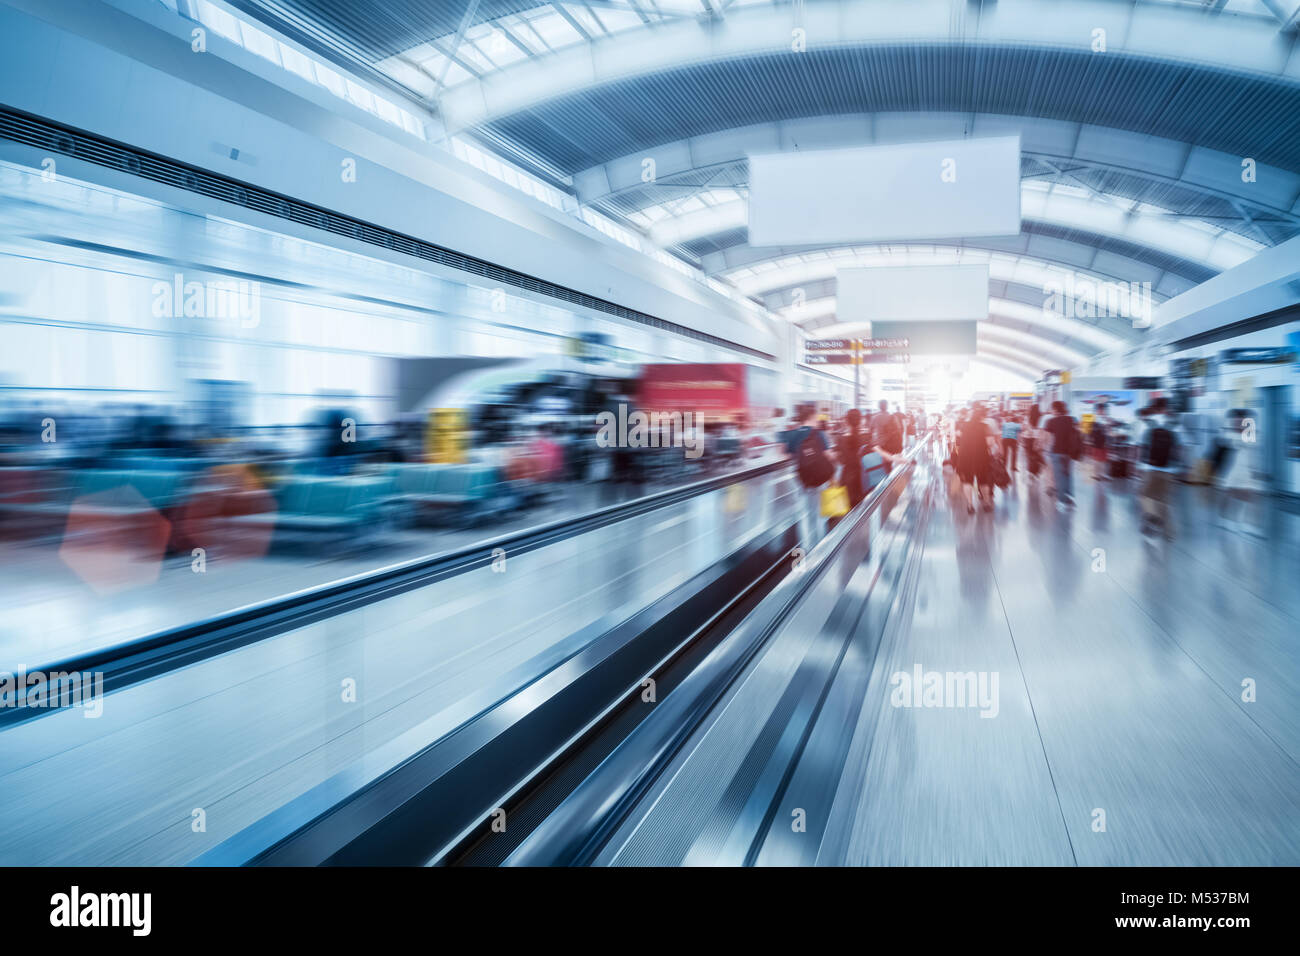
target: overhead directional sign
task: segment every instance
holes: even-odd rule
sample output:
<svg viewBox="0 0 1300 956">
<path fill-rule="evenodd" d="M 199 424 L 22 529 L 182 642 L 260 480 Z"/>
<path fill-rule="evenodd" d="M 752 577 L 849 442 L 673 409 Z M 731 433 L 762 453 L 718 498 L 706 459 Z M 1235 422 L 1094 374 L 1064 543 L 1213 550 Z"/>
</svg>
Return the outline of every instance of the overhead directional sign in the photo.
<svg viewBox="0 0 1300 956">
<path fill-rule="evenodd" d="M 805 342 L 805 351 L 842 351 L 865 350 L 905 349 L 911 344 L 908 337 L 892 337 L 890 338 L 855 339 L 810 339 Z"/>
<path fill-rule="evenodd" d="M 976 320 L 930 321 L 915 322 L 874 320 L 872 324 L 873 331 L 882 337 L 905 338 L 909 341 L 908 350 L 918 355 L 972 355 L 976 352 L 977 324 Z"/>
<path fill-rule="evenodd" d="M 910 340 L 905 337 L 889 337 L 868 340 L 852 339 L 834 339 L 808 340 L 805 345 L 804 365 L 850 365 L 907 363 L 911 359 L 907 351 Z"/>
<path fill-rule="evenodd" d="M 858 353 L 812 353 L 805 356 L 804 364 L 813 365 L 842 364 L 846 365 L 857 364 L 904 364 L 910 362 L 910 354 L 905 352 L 892 351 L 890 352 Z"/>
</svg>

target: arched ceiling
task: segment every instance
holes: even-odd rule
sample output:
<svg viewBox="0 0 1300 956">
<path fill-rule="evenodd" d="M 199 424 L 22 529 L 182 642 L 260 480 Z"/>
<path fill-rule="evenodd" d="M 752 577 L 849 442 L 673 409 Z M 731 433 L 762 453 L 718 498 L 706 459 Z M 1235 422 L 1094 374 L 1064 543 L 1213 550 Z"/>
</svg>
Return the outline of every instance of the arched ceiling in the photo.
<svg viewBox="0 0 1300 956">
<path fill-rule="evenodd" d="M 926 261 L 989 261 L 991 273 L 990 315 L 978 334 L 980 356 L 1027 372 L 1141 342 L 1146 329 L 1121 317 L 1043 317 L 1043 275 L 1068 273 L 1082 281 L 1150 283 L 1153 305 L 1300 233 L 1300 3 L 1292 0 L 801 0 L 585 0 L 545 3 L 510 0 L 399 0 L 362 7 L 344 0 L 233 0 L 234 4 L 343 62 L 401 87 L 436 111 L 448 132 L 472 135 L 535 171 L 571 186 L 579 201 L 640 230 L 666 249 L 736 286 L 814 334 L 835 327 L 833 273 L 836 264 L 874 265 Z M 1022 228 L 1019 236 L 825 249 L 751 247 L 747 236 L 748 153 L 1014 134 L 1022 139 Z M 1243 181 L 1242 161 L 1255 161 L 1256 179 Z M 643 181 L 646 158 L 655 161 L 653 182 Z M 797 290 L 802 314 L 791 313 Z"/>
</svg>

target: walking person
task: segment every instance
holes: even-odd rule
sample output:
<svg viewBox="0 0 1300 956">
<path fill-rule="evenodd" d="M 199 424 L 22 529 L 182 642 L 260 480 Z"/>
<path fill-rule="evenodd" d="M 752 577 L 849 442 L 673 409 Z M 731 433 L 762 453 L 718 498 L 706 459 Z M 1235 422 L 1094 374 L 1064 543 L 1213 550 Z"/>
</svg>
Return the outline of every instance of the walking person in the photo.
<svg viewBox="0 0 1300 956">
<path fill-rule="evenodd" d="M 946 440 L 947 444 L 947 458 L 944 463 L 953 469 L 954 474 L 958 474 L 959 462 L 959 451 L 957 439 L 962 423 L 968 419 L 968 410 L 964 408 L 959 408 L 952 412 L 947 424 L 948 432 Z"/>
<path fill-rule="evenodd" d="M 1054 493 L 1058 506 L 1072 507 L 1074 503 L 1072 484 L 1072 463 L 1083 455 L 1083 437 L 1074 418 L 1070 416 L 1065 402 L 1058 400 L 1052 403 L 1053 416 L 1046 423 L 1045 430 L 1051 438 L 1050 457 L 1054 482 Z"/>
<path fill-rule="evenodd" d="M 1003 463 L 1009 474 L 1018 470 L 1017 454 L 1019 438 L 1022 428 L 1018 416 L 1008 416 L 1002 427 L 1001 434 L 1001 440 L 1003 448 Z"/>
<path fill-rule="evenodd" d="M 845 414 L 842 428 L 835 442 L 835 457 L 839 464 L 839 485 L 844 488 L 848 498 L 848 506 L 850 510 L 858 505 L 865 497 L 868 489 L 863 485 L 864 471 L 863 455 L 867 448 L 868 437 L 862 430 L 862 414 L 857 408 L 851 408 Z M 842 516 L 828 518 L 827 531 L 832 529 L 841 521 Z"/>
<path fill-rule="evenodd" d="M 955 469 L 956 443 L 956 426 L 960 412 L 950 411 L 941 417 L 940 424 L 940 432 L 945 463 L 949 464 Z"/>
<path fill-rule="evenodd" d="M 1045 489 L 1050 480 L 1050 471 L 1046 462 L 1046 451 L 1050 446 L 1050 436 L 1040 427 L 1041 413 L 1036 403 L 1028 408 L 1025 426 L 1021 434 L 1022 452 L 1031 483 Z"/>
<path fill-rule="evenodd" d="M 840 463 L 841 471 L 840 483 L 844 486 L 848 494 L 850 507 L 855 507 L 865 498 L 866 492 L 863 482 L 862 455 L 867 449 L 867 437 L 861 430 L 861 412 L 855 408 L 850 408 L 843 419 L 845 427 L 836 444 L 836 457 Z"/>
<path fill-rule="evenodd" d="M 879 447 L 893 456 L 900 455 L 903 451 L 904 439 L 903 430 L 897 414 L 890 413 L 888 409 L 888 401 L 881 399 L 878 405 L 879 411 L 873 418 L 873 444 Z"/>
<path fill-rule="evenodd" d="M 787 433 L 786 451 L 788 455 L 795 463 L 797 479 L 802 489 L 803 505 L 803 534 L 806 545 L 810 548 L 821 536 L 821 491 L 835 475 L 835 461 L 825 432 L 817 426 L 817 411 L 814 404 L 802 405 L 798 412 L 798 426 Z"/>
<path fill-rule="evenodd" d="M 1145 473 L 1139 496 L 1142 520 L 1140 529 L 1143 536 L 1162 533 L 1168 541 L 1173 539 L 1173 531 L 1169 506 L 1173 477 L 1180 468 L 1181 447 L 1170 420 L 1167 400 L 1159 399 L 1143 413 L 1147 421 L 1147 428 L 1142 436 L 1138 456 L 1138 465 Z"/>
<path fill-rule="evenodd" d="M 968 514 L 974 514 L 974 495 L 977 484 L 986 511 L 992 509 L 992 490 L 990 478 L 990 446 L 993 436 L 986 420 L 984 405 L 975 402 L 967 419 L 958 423 L 956 444 L 957 450 L 957 473 L 960 480 Z"/>
</svg>

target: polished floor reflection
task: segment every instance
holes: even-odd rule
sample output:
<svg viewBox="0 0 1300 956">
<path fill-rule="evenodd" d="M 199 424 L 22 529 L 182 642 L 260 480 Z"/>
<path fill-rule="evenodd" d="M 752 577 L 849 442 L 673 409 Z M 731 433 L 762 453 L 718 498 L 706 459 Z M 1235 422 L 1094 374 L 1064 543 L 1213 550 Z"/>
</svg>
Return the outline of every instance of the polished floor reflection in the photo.
<svg viewBox="0 0 1300 956">
<path fill-rule="evenodd" d="M 882 647 L 878 676 L 914 670 L 1000 674 L 998 718 L 981 720 L 969 707 L 891 708 L 886 687 L 873 683 L 835 805 L 821 861 L 861 864 L 1297 864 L 1300 856 L 1300 610 L 1297 517 L 1268 508 L 1256 519 L 1266 532 L 1260 538 L 1218 526 L 1214 499 L 1199 488 L 1179 486 L 1173 540 L 1143 538 L 1138 529 L 1136 482 L 1080 482 L 1077 509 L 1063 511 L 1024 477 L 990 512 L 968 516 L 959 500 L 947 497 L 930 521 L 913 615 Z"/>
</svg>

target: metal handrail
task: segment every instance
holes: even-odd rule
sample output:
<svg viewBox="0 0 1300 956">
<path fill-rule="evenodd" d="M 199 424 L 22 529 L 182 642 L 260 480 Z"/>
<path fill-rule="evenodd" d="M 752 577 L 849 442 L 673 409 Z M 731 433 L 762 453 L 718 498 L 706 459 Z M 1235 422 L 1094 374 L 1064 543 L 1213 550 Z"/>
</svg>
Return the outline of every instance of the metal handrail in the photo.
<svg viewBox="0 0 1300 956">
<path fill-rule="evenodd" d="M 703 494 L 789 468 L 788 461 L 776 460 L 737 472 L 720 475 L 605 507 L 577 518 L 566 518 L 502 535 L 466 547 L 415 558 L 236 609 L 206 619 L 95 650 L 42 667 L 45 672 L 102 673 L 105 694 L 196 662 L 468 571 L 489 566 L 500 549 L 515 556 Z M 15 707 L 0 708 L 0 728 L 55 712 L 52 708 L 25 706 L 21 698 Z"/>
</svg>

